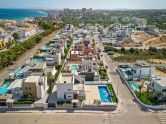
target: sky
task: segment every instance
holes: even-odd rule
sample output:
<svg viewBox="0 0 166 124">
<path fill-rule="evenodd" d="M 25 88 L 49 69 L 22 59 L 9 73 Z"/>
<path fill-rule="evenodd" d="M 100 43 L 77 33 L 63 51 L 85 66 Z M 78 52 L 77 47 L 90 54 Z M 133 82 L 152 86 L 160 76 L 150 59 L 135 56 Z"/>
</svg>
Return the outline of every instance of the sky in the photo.
<svg viewBox="0 0 166 124">
<path fill-rule="evenodd" d="M 87 8 L 102 9 L 166 9 L 166 0 L 0 0 L 0 8 L 28 8 L 47 9 L 57 9 L 70 8 L 74 9 L 75 8 L 83 8 L 83 7 Z"/>
</svg>

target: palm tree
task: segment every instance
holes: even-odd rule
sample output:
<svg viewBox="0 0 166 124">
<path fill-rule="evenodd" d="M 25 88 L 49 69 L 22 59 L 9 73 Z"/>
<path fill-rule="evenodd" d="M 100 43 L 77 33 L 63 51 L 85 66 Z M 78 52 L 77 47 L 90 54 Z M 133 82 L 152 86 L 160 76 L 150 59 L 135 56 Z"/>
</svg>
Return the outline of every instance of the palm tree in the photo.
<svg viewBox="0 0 166 124">
<path fill-rule="evenodd" d="M 141 85 L 138 85 L 140 93 L 140 97 L 142 93 L 143 84 L 139 84 Z"/>
</svg>

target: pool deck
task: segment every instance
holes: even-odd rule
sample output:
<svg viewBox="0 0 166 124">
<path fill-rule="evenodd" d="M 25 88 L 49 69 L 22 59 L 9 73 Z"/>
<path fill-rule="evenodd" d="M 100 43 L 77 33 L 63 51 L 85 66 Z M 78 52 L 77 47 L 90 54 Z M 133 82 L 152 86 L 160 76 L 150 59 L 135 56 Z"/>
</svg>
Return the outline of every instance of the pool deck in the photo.
<svg viewBox="0 0 166 124">
<path fill-rule="evenodd" d="M 93 104 L 94 100 L 94 99 L 99 100 L 100 100 L 100 97 L 98 89 L 98 85 L 85 85 L 85 90 L 86 100 L 83 102 L 86 104 Z"/>
</svg>

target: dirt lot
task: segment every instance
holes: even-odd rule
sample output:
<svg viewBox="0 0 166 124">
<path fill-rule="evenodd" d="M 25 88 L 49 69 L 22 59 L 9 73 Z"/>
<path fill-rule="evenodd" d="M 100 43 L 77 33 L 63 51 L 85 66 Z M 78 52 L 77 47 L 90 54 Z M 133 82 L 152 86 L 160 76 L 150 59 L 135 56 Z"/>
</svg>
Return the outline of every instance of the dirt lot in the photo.
<svg viewBox="0 0 166 124">
<path fill-rule="evenodd" d="M 145 47 L 151 46 L 155 46 L 160 47 L 166 46 L 166 35 L 159 35 L 161 36 L 150 39 L 146 41 L 145 41 L 144 45 L 145 43 Z"/>
<path fill-rule="evenodd" d="M 154 36 L 144 32 L 140 32 L 138 33 L 132 33 L 131 40 L 129 41 L 125 41 L 124 44 L 126 47 L 140 47 L 138 46 L 146 48 L 151 47 L 166 47 L 166 35 L 164 34 L 161 35 L 157 37 Z"/>
</svg>

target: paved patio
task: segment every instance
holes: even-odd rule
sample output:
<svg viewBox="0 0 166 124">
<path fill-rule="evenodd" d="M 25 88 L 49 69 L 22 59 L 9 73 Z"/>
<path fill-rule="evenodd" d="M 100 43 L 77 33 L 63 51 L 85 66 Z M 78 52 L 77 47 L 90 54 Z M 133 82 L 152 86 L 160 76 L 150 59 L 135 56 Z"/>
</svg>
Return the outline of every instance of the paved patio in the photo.
<svg viewBox="0 0 166 124">
<path fill-rule="evenodd" d="M 83 102 L 86 104 L 93 104 L 94 100 L 94 99 L 99 100 L 100 100 L 100 97 L 98 89 L 98 85 L 85 85 L 85 90 L 86 100 Z"/>
</svg>

